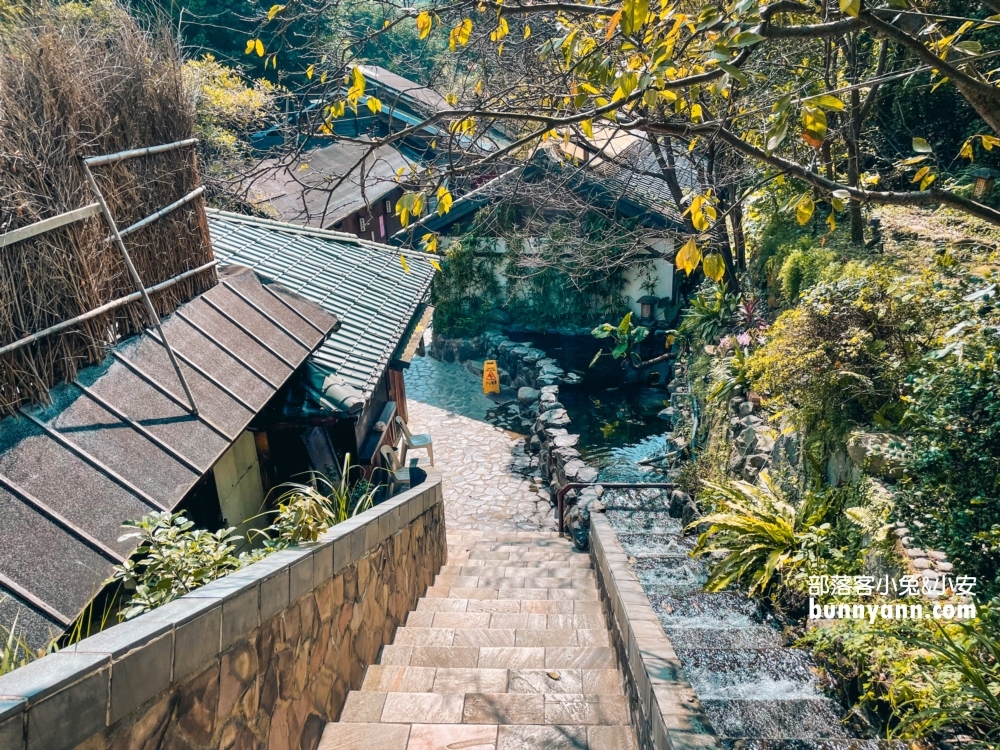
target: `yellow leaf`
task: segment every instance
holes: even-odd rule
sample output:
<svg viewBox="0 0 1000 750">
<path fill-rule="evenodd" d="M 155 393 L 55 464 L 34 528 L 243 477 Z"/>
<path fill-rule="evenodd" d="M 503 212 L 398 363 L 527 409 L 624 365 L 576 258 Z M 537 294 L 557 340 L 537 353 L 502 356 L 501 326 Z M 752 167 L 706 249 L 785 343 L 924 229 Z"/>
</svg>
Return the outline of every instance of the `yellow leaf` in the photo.
<svg viewBox="0 0 1000 750">
<path fill-rule="evenodd" d="M 917 172 L 914 176 L 911 181 L 913 184 L 921 182 L 929 173 L 932 167 L 928 166 L 925 166 L 920 169 Z"/>
<path fill-rule="evenodd" d="M 262 42 L 258 37 L 255 41 L 254 49 L 259 57 L 263 57 L 265 53 L 265 49 Z"/>
<path fill-rule="evenodd" d="M 436 195 L 438 200 L 437 207 L 437 213 L 442 216 L 451 210 L 453 198 L 449 190 L 443 186 L 438 188 Z"/>
<path fill-rule="evenodd" d="M 831 232 L 836 230 L 836 223 L 835 212 L 831 211 L 826 221 L 827 224 Z"/>
<path fill-rule="evenodd" d="M 717 282 L 721 280 L 725 273 L 725 264 L 721 255 L 717 253 L 712 253 L 705 256 L 702 264 L 702 268 L 706 276 Z"/>
<path fill-rule="evenodd" d="M 815 205 L 813 199 L 807 195 L 803 195 L 796 206 L 796 219 L 800 225 L 805 225 L 812 217 L 815 209 Z"/>
<path fill-rule="evenodd" d="M 323 71 L 321 75 L 320 80 L 321 84 L 325 84 L 325 83 L 327 79 L 328 73 L 327 71 Z"/>
<path fill-rule="evenodd" d="M 1000 146 L 1000 138 L 994 136 L 986 135 L 982 135 L 981 138 L 981 142 L 985 150 L 991 151 L 994 146 Z"/>
<path fill-rule="evenodd" d="M 692 122 L 700 122 L 702 119 L 702 109 L 701 104 L 695 103 L 691 105 L 690 115 Z"/>
<path fill-rule="evenodd" d="M 424 248 L 426 252 L 435 253 L 437 252 L 438 244 L 438 235 L 434 234 L 428 234 L 423 239 Z"/>
<path fill-rule="evenodd" d="M 411 211 L 416 217 L 422 213 L 423 205 L 423 198 L 422 194 L 417 194 L 414 198 L 412 207 Z"/>
<path fill-rule="evenodd" d="M 840 11 L 852 17 L 857 17 L 860 11 L 861 4 L 860 0 L 839 0 Z"/>
<path fill-rule="evenodd" d="M 967 140 L 963 145 L 959 153 L 959 157 L 969 159 L 970 161 L 974 161 L 974 152 L 971 141 Z"/>
<path fill-rule="evenodd" d="M 286 5 L 273 5 L 269 10 L 267 15 L 269 21 L 273 20 L 278 13 L 285 9 Z"/>
<path fill-rule="evenodd" d="M 685 271 L 688 276 L 697 268 L 701 258 L 701 253 L 697 246 L 694 238 L 692 236 L 677 254 L 675 261 L 676 266 Z"/>
<path fill-rule="evenodd" d="M 524 39 L 528 39 L 531 35 L 531 30 L 530 25 L 526 24 L 524 29 L 523 38 Z"/>
<path fill-rule="evenodd" d="M 497 42 L 503 39 L 509 32 L 509 27 L 506 18 L 501 16 L 498 20 L 498 26 L 491 32 L 490 37 L 491 41 Z"/>
<path fill-rule="evenodd" d="M 382 105 L 381 101 L 377 97 L 369 96 L 366 103 L 369 110 L 374 114 L 382 111 Z"/>
<path fill-rule="evenodd" d="M 403 269 L 405 273 L 409 274 L 411 271 L 409 266 L 404 255 L 400 254 L 400 262 Z"/>
<path fill-rule="evenodd" d="M 631 35 L 637 32 L 645 25 L 646 19 L 649 13 L 649 0 L 624 0 L 623 5 L 624 12 L 622 16 L 621 24 L 623 32 L 627 35 Z"/>
<path fill-rule="evenodd" d="M 920 190 L 927 190 L 930 185 L 936 180 L 936 174 L 928 174 L 923 180 L 920 185 Z"/>
<path fill-rule="evenodd" d="M 624 11 L 624 8 L 619 8 L 611 17 L 609 20 L 606 33 L 606 41 L 609 41 L 612 37 L 620 21 Z"/>
<path fill-rule="evenodd" d="M 443 271 L 441 266 L 439 262 L 434 259 L 430 259 L 429 262 L 430 264 L 437 272 L 442 273 Z"/>
<path fill-rule="evenodd" d="M 249 39 L 246 45 L 245 54 L 250 54 L 255 48 L 256 40 L 254 39 Z"/>
<path fill-rule="evenodd" d="M 419 39 L 422 40 L 427 37 L 432 27 L 433 23 L 431 15 L 425 11 L 417 15 L 416 26 L 419 32 Z"/>
<path fill-rule="evenodd" d="M 581 121 L 580 125 L 581 129 L 587 137 L 592 139 L 594 138 L 594 134 L 591 120 L 588 119 Z"/>
<path fill-rule="evenodd" d="M 459 25 L 452 29 L 449 35 L 449 47 L 452 52 L 456 51 L 457 47 L 466 45 L 469 41 L 472 29 L 472 21 L 466 17 Z"/>
<path fill-rule="evenodd" d="M 315 65 L 311 65 L 307 67 L 306 73 L 307 79 L 311 80 L 313 77 L 315 70 Z"/>
</svg>

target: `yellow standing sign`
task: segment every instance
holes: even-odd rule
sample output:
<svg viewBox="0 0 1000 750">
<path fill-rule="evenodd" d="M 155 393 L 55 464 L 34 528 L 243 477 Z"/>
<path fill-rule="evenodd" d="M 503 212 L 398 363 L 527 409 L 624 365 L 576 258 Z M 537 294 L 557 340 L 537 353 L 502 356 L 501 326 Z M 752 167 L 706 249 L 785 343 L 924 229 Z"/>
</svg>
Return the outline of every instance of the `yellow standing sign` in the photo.
<svg viewBox="0 0 1000 750">
<path fill-rule="evenodd" d="M 483 379 L 483 390 L 484 394 L 501 392 L 497 366 L 496 360 L 488 360 L 484 362 Z"/>
</svg>

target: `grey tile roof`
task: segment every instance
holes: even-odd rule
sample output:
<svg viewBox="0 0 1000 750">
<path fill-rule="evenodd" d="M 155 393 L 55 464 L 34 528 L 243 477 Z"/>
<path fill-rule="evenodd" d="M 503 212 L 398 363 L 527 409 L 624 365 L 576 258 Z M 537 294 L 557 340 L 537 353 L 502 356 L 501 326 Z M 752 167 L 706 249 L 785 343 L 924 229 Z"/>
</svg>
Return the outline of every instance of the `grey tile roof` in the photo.
<svg viewBox="0 0 1000 750">
<path fill-rule="evenodd" d="M 435 272 L 427 258 L 418 253 L 406 253 L 410 273 L 403 271 L 399 250 L 342 233 L 308 229 L 211 210 L 208 215 L 210 232 L 216 255 L 222 263 L 239 263 L 303 296 L 337 317 L 342 327 L 330 336 L 313 356 L 314 361 L 332 370 L 369 398 L 427 295 Z"/>
<path fill-rule="evenodd" d="M 327 227 L 370 204 L 374 204 L 398 187 L 397 170 L 408 168 L 412 163 L 392 146 L 381 146 L 368 155 L 369 147 L 359 143 L 339 142 L 303 153 L 300 161 L 290 166 L 282 166 L 273 160 L 265 160 L 258 170 L 261 174 L 248 186 L 250 201 L 256 205 L 270 207 L 281 221 L 288 221 L 319 228 Z M 355 168 L 358 161 L 367 156 L 362 170 Z M 364 187 L 362 191 L 362 171 L 364 176 Z"/>
<path fill-rule="evenodd" d="M 15 619 L 32 645 L 42 646 L 78 614 L 101 589 L 114 564 L 126 558 L 135 546 L 133 540 L 121 540 L 123 520 L 135 520 L 151 512 L 174 509 L 337 322 L 333 315 L 275 285 L 264 285 L 250 270 L 234 266 L 220 272 L 220 283 L 163 320 L 163 331 L 178 357 L 199 409 L 198 417 L 188 412 L 181 387 L 162 347 L 150 332 L 119 345 L 101 364 L 82 370 L 75 381 L 51 390 L 52 405 L 24 410 L 24 414 L 0 420 L 0 623 L 8 625 Z"/>
</svg>

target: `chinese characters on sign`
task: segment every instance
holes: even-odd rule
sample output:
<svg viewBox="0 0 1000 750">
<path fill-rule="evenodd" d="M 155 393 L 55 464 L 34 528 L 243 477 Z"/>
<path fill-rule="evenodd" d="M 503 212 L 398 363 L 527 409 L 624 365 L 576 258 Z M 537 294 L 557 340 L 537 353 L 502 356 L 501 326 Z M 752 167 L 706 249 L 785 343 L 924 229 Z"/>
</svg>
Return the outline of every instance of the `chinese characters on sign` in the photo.
<svg viewBox="0 0 1000 750">
<path fill-rule="evenodd" d="M 957 595 L 973 596 L 977 578 L 972 576 L 938 577 L 910 575 L 905 575 L 898 578 L 865 576 L 835 576 L 821 575 L 809 577 L 809 596 L 814 597 L 824 596 L 843 597 L 853 596 L 862 597 L 895 595 L 901 597 L 926 595 L 931 596 L 942 596 L 950 591 Z"/>
</svg>

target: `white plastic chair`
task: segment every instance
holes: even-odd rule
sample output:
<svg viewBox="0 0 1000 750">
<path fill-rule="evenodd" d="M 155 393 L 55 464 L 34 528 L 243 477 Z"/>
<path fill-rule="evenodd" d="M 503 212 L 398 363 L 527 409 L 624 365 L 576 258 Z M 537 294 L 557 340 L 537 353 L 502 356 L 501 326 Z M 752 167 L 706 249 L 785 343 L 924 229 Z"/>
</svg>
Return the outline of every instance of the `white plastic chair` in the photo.
<svg viewBox="0 0 1000 750">
<path fill-rule="evenodd" d="M 412 434 L 409 430 L 406 423 L 401 416 L 396 415 L 396 421 L 403 433 L 404 439 L 404 447 L 407 449 L 425 449 L 431 466 L 434 466 L 432 436 L 428 434 Z M 405 460 L 406 450 L 403 454 Z"/>
<path fill-rule="evenodd" d="M 380 450 L 389 470 L 393 475 L 396 482 L 399 483 L 408 484 L 410 480 L 410 470 L 401 464 L 394 448 L 389 445 L 383 445 Z"/>
</svg>

